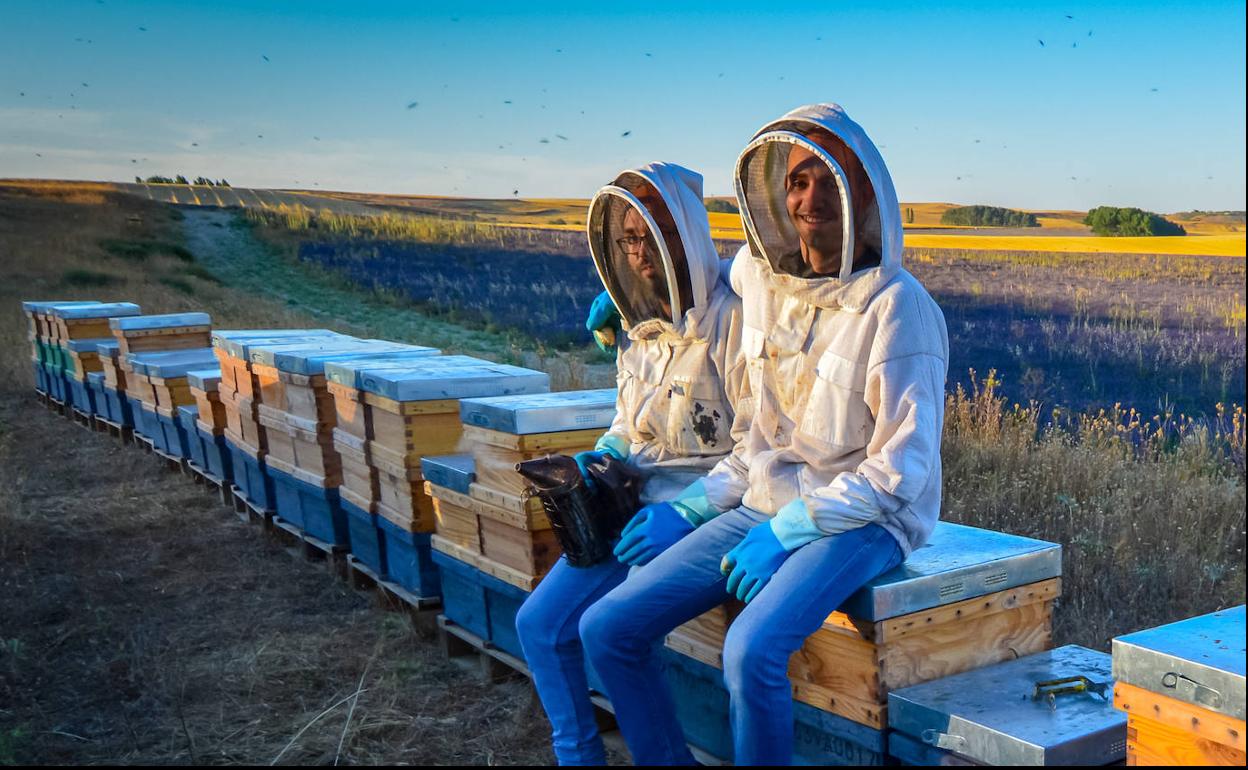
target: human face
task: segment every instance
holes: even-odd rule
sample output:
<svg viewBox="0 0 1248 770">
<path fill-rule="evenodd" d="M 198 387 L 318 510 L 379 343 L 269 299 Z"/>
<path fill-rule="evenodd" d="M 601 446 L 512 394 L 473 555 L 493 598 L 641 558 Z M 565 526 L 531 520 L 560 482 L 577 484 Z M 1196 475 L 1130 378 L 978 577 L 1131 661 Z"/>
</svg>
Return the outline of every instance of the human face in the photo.
<svg viewBox="0 0 1248 770">
<path fill-rule="evenodd" d="M 624 248 L 630 268 L 647 283 L 653 286 L 662 277 L 662 268 L 654 240 L 650 235 L 649 229 L 643 216 L 631 207 L 624 215 L 623 224 L 623 236 L 640 240 L 634 245 L 626 245 Z"/>
<path fill-rule="evenodd" d="M 844 230 L 844 216 L 840 195 L 833 172 L 823 160 L 802 146 L 794 146 L 789 154 L 785 180 L 787 212 L 803 244 L 803 256 L 815 272 L 821 274 L 838 274 L 841 267 Z"/>
</svg>

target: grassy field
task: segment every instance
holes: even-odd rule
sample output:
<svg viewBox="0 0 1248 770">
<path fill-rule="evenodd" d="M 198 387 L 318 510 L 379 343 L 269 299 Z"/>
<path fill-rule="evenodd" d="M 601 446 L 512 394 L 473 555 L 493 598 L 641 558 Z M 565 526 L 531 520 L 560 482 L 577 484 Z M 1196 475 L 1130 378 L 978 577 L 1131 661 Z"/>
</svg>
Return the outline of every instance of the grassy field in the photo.
<svg viewBox="0 0 1248 770">
<path fill-rule="evenodd" d="M 0 187 L 0 458 L 0 657 L 0 763 L 549 764 L 548 727 L 525 682 L 489 687 L 439 657 L 434 639 L 396 615 L 385 614 L 322 570 L 293 560 L 180 477 L 164 473 L 147 457 L 50 415 L 34 403 L 21 298 L 136 300 L 149 312 L 207 309 L 218 327 L 320 326 L 503 357 L 548 370 L 561 388 L 593 385 L 594 368 L 581 360 L 524 348 L 528 342 L 431 316 L 406 300 L 362 289 L 291 255 L 288 234 L 266 234 L 226 212 L 177 210 L 93 186 Z M 1055 641 L 1105 649 L 1114 635 L 1245 602 L 1244 413 L 1228 405 L 1214 421 L 1113 411 L 1065 413 L 1055 429 L 1044 429 L 1046 408 L 1016 407 L 1002 396 L 998 375 L 980 375 L 949 395 L 944 446 L 945 518 L 1052 540 L 1064 546 L 1064 595 L 1055 613 Z M 1076 331 L 1093 322 L 1088 308 L 1114 299 L 1117 285 L 1148 289 L 1134 311 L 1121 299 L 1116 332 L 1145 338 L 1155 313 L 1161 330 L 1191 302 L 1193 319 L 1243 294 L 1230 260 L 1144 257 L 1080 261 L 1054 254 L 933 253 L 916 262 L 975 296 L 970 284 L 995 275 L 980 294 L 1037 285 L 1037 276 L 1059 276 L 1029 301 L 1049 307 L 1057 296 L 1070 296 Z M 1185 295 L 1159 275 L 1216 287 Z M 952 325 L 974 322 L 968 311 L 948 306 Z M 1055 351 L 1069 327 L 1052 328 Z M 1019 346 L 1033 333 L 1023 324 Z"/>
</svg>

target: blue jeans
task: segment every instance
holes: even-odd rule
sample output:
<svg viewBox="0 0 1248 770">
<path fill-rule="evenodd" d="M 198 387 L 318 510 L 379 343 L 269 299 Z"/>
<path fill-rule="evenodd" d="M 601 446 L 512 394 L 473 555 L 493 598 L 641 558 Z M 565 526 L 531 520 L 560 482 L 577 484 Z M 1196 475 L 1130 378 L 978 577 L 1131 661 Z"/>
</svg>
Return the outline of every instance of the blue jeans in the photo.
<svg viewBox="0 0 1248 770">
<path fill-rule="evenodd" d="M 606 759 L 589 695 L 583 650 L 577 625 L 586 608 L 625 580 L 629 567 L 613 558 L 589 568 L 571 567 L 562 557 L 519 609 L 516 620 L 517 632 L 537 690 L 552 727 L 553 748 L 559 765 L 606 765 Z"/>
<path fill-rule="evenodd" d="M 742 507 L 706 523 L 639 570 L 583 613 L 579 633 L 589 658 L 615 708 L 617 720 L 636 764 L 693 764 L 664 678 L 656 643 L 677 626 L 725 601 L 726 578 L 720 571 L 720 561 L 752 528 L 770 517 Z M 790 656 L 852 592 L 902 561 L 901 547 L 889 533 L 874 524 L 840 534 L 822 538 L 797 549 L 729 627 L 723 652 L 724 678 L 729 694 L 735 765 L 787 765 L 792 761 L 793 711 L 787 669 Z"/>
</svg>

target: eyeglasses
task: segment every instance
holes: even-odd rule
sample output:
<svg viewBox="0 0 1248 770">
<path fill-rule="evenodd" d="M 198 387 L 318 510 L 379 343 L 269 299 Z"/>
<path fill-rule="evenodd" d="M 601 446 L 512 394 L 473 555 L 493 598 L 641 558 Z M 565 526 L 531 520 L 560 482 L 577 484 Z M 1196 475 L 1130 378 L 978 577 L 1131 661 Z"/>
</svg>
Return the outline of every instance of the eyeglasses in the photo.
<svg viewBox="0 0 1248 770">
<path fill-rule="evenodd" d="M 620 249 L 626 252 L 636 250 L 644 245 L 647 239 L 642 236 L 631 235 L 617 238 L 615 242 Z"/>
</svg>

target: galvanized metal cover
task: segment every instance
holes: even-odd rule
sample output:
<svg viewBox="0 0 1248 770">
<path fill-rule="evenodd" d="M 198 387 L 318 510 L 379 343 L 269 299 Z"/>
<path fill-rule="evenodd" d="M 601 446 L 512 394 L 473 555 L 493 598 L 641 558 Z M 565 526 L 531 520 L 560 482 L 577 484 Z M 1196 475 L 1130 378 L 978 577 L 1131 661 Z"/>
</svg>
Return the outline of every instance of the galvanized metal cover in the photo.
<svg viewBox="0 0 1248 770">
<path fill-rule="evenodd" d="M 117 303 L 96 303 L 67 306 L 56 306 L 51 310 L 54 314 L 64 319 L 71 320 L 94 318 L 121 317 L 136 316 L 142 313 L 139 305 L 127 302 L 119 302 Z"/>
<path fill-rule="evenodd" d="M 466 399 L 460 401 L 461 419 L 463 423 L 517 435 L 609 427 L 615 415 L 616 388 Z"/>
<path fill-rule="evenodd" d="M 117 330 L 129 331 L 204 325 L 211 325 L 211 318 L 207 313 L 199 312 L 156 315 L 142 315 L 110 319 L 110 328 Z"/>
<path fill-rule="evenodd" d="M 440 366 L 419 367 L 420 360 L 413 360 L 408 368 L 396 369 L 368 369 L 361 372 L 358 378 L 360 389 L 398 401 L 421 401 L 545 392 L 549 392 L 549 377 L 546 373 L 503 364 L 475 364 L 459 366 Z M 446 357 L 428 357 L 430 362 Z"/>
<path fill-rule="evenodd" d="M 490 365 L 492 362 L 470 356 L 460 355 L 434 356 L 416 355 L 401 352 L 339 362 L 327 362 L 325 372 L 328 380 L 359 389 L 364 371 L 374 371 L 407 369 L 417 365 L 424 370 L 432 367 L 453 368 L 476 365 Z"/>
<path fill-rule="evenodd" d="M 1107 654 L 1074 645 L 1067 646 L 888 693 L 889 727 L 927 744 L 991 765 L 1103 765 L 1123 760 L 1126 752 L 1126 715 L 1112 706 L 1112 661 Z M 1107 686 L 1105 699 L 1088 692 L 1057 695 L 1053 701 L 1032 698 L 1037 683 L 1079 675 Z"/>
<path fill-rule="evenodd" d="M 213 391 L 218 390 L 221 377 L 221 371 L 219 367 L 217 368 L 206 368 L 188 371 L 186 375 L 189 386 L 205 391 Z"/>
<path fill-rule="evenodd" d="M 89 372 L 87 374 L 88 382 L 94 385 L 104 386 L 104 372 Z"/>
<path fill-rule="evenodd" d="M 439 349 L 364 339 L 360 344 L 354 347 L 344 347 L 340 349 L 328 349 L 321 351 L 293 350 L 276 350 L 273 358 L 274 364 L 279 370 L 304 375 L 323 375 L 325 363 L 331 361 L 360 359 L 387 353 L 408 352 L 414 355 L 432 356 L 440 354 Z"/>
<path fill-rule="evenodd" d="M 190 371 L 210 368 L 217 362 L 211 348 L 205 347 L 186 350 L 129 354 L 128 360 L 135 371 L 153 377 L 164 378 L 183 377 Z"/>
<path fill-rule="evenodd" d="M 120 346 L 120 342 L 113 338 L 111 339 L 97 342 L 96 347 L 96 351 L 102 356 L 115 357 L 119 354 Z"/>
<path fill-rule="evenodd" d="M 1236 607 L 1121 636 L 1112 641 L 1113 671 L 1115 679 L 1240 720 L 1245 719 L 1245 604 Z"/>
<path fill-rule="evenodd" d="M 248 330 L 213 330 L 211 337 L 213 347 L 220 347 L 227 341 L 254 338 L 276 339 L 286 337 L 336 336 L 340 333 L 327 329 L 252 329 Z"/>
<path fill-rule="evenodd" d="M 469 494 L 470 486 L 475 480 L 475 461 L 471 453 L 421 458 L 422 477 L 436 486 L 444 487 L 465 494 Z"/>
<path fill-rule="evenodd" d="M 357 349 L 368 344 L 362 339 L 349 335 L 336 335 L 307 339 L 303 338 L 271 340 L 247 344 L 247 361 L 273 366 L 276 354 L 280 351 L 288 351 L 301 350 L 309 353 L 317 351 L 347 349 Z"/>
<path fill-rule="evenodd" d="M 29 314 L 40 312 L 45 312 L 53 308 L 86 305 L 91 305 L 102 304 L 96 300 L 84 300 L 82 301 L 23 301 L 22 306 L 24 311 Z"/>
<path fill-rule="evenodd" d="M 110 337 L 106 338 L 74 339 L 63 341 L 68 350 L 79 353 L 86 352 L 97 352 L 99 346 L 103 343 L 108 343 L 115 342 L 115 338 Z"/>
<path fill-rule="evenodd" d="M 876 621 L 923 610 L 1059 576 L 1061 572 L 1061 546 L 1044 541 L 946 522 L 938 522 L 928 543 L 912 552 L 903 564 L 869 582 L 849 597 L 839 609 L 854 618 Z"/>
<path fill-rule="evenodd" d="M 305 335 L 287 334 L 270 337 L 252 336 L 243 336 L 223 338 L 213 346 L 226 352 L 229 356 L 242 360 L 249 360 L 248 356 L 252 347 L 260 345 L 290 343 L 301 341 L 311 341 L 329 338 L 337 339 L 347 336 L 336 333 L 322 334 L 317 329 Z"/>
</svg>

